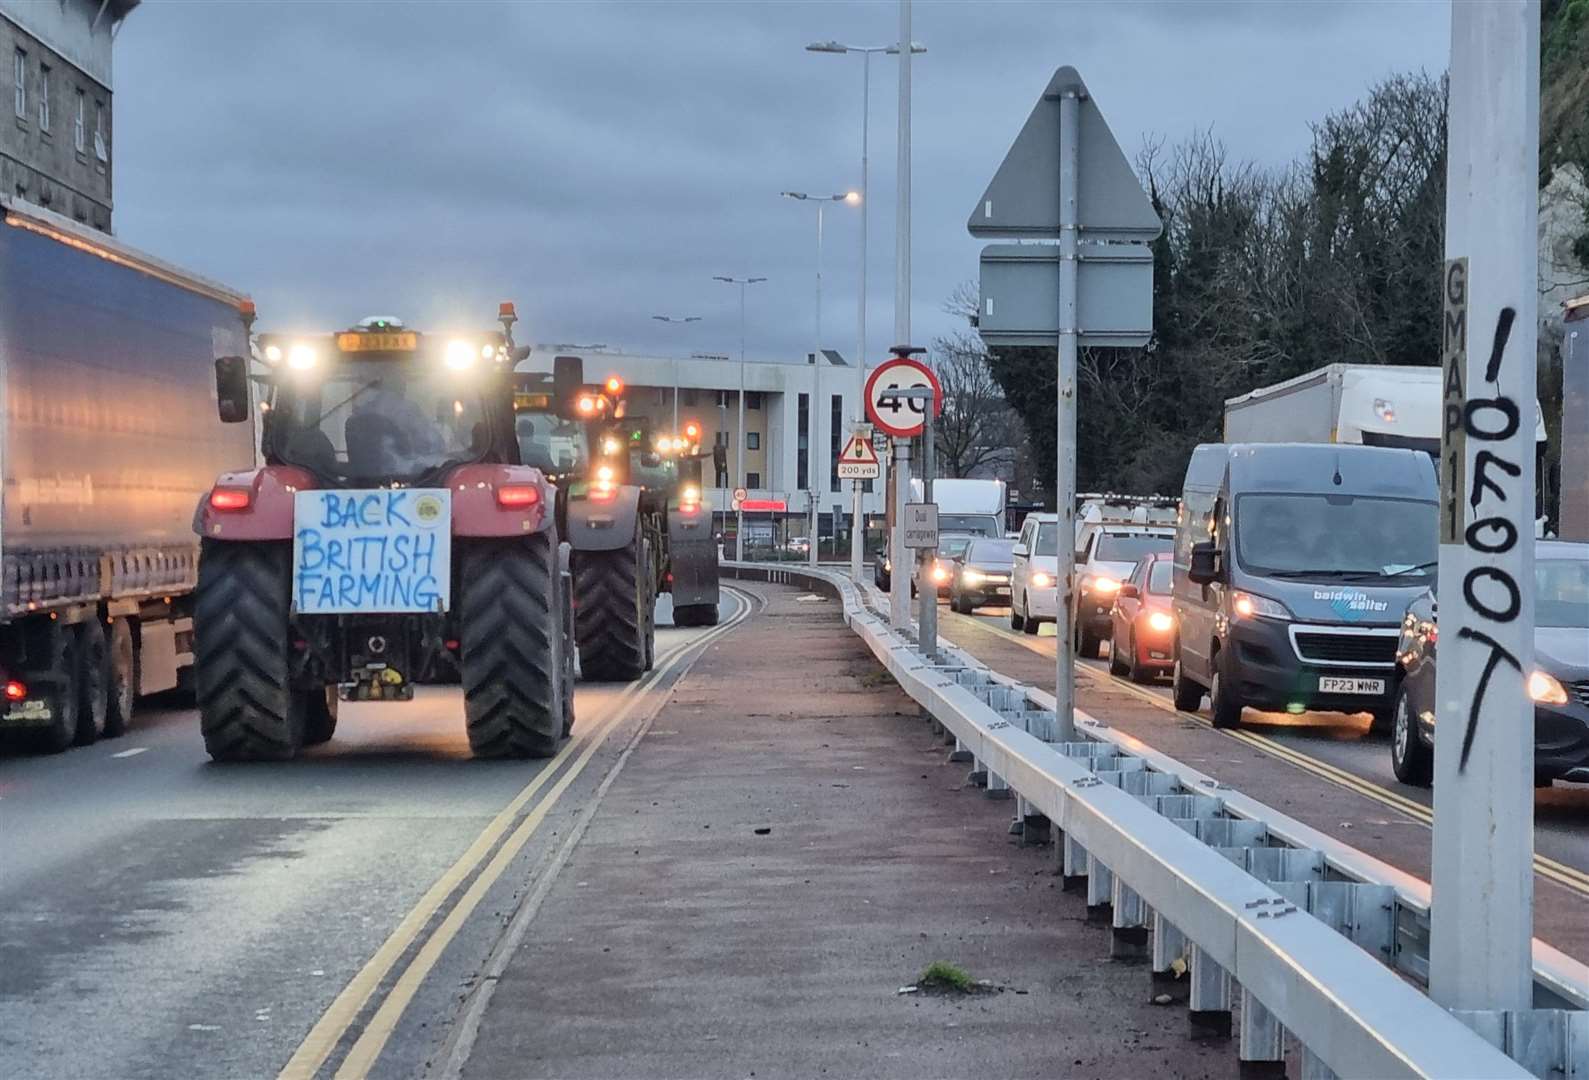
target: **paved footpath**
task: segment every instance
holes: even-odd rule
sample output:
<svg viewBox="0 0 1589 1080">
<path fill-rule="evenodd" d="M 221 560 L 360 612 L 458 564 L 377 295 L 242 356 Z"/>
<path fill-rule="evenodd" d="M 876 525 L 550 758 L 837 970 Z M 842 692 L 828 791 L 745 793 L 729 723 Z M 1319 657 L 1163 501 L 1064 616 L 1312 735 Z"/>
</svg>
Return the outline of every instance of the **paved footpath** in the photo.
<svg viewBox="0 0 1589 1080">
<path fill-rule="evenodd" d="M 1086 923 L 1084 897 L 1059 890 L 1049 849 L 1020 849 L 1006 833 L 1012 807 L 973 789 L 905 697 L 840 620 L 836 604 L 776 586 L 753 585 L 764 610 L 710 647 L 636 745 L 540 902 L 499 978 L 483 982 L 477 1035 L 464 1023 L 453 1047 L 464 1077 L 933 1077 L 937 1076 L 1222 1077 L 1237 1073 L 1233 1046 L 1189 1041 L 1184 1009 L 1155 1006 L 1147 969 L 1108 961 L 1109 930 Z M 991 988 L 969 996 L 898 992 L 937 960 L 957 965 Z"/>
</svg>

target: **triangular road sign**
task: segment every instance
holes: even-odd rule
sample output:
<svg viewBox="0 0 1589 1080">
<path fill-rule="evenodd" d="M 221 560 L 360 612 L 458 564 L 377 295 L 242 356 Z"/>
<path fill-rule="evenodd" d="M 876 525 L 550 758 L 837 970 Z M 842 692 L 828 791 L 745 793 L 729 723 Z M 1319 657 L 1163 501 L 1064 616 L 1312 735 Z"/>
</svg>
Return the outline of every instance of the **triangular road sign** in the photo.
<svg viewBox="0 0 1589 1080">
<path fill-rule="evenodd" d="M 843 463 L 879 465 L 879 461 L 870 439 L 857 435 L 851 435 L 843 450 L 840 459 Z"/>
<path fill-rule="evenodd" d="M 1078 218 L 1082 236 L 1091 240 L 1148 241 L 1162 232 L 1161 221 L 1075 68 L 1066 66 L 1057 70 L 968 220 L 968 231 L 975 237 L 1059 237 L 1060 99 L 1070 92 L 1079 95 Z"/>
</svg>

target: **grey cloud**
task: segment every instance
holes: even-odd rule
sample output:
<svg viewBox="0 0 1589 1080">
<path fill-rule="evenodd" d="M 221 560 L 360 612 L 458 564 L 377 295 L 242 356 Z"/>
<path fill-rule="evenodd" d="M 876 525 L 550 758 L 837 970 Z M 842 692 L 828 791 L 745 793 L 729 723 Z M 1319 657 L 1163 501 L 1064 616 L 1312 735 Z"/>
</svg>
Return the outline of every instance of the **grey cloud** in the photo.
<svg viewBox="0 0 1589 1080">
<path fill-rule="evenodd" d="M 814 230 L 810 209 L 777 198 L 782 188 L 839 191 L 858 183 L 860 58 L 805 54 L 809 40 L 885 43 L 896 35 L 896 5 L 731 3 L 148 3 L 132 14 L 117 43 L 117 230 L 132 243 L 253 292 L 271 325 L 338 325 L 374 310 L 401 312 L 419 324 L 488 319 L 496 299 L 515 298 L 541 340 L 599 341 L 660 349 L 729 351 L 738 346 L 737 292 L 709 280 L 713 274 L 757 273 L 773 280 L 751 293 L 751 354 L 790 357 L 810 348 Z M 1439 4 L 917 3 L 915 36 L 932 50 L 916 61 L 913 338 L 920 344 L 953 325 L 940 304 L 958 282 L 974 276 L 979 244 L 964 233 L 964 218 L 1054 66 L 1074 63 L 1087 79 L 1130 156 L 1151 133 L 1174 139 L 1209 125 L 1240 155 L 1279 164 L 1307 146 L 1307 124 L 1393 70 L 1443 67 L 1448 15 Z M 894 60 L 873 61 L 869 338 L 874 359 L 892 337 Z M 832 208 L 825 255 L 824 345 L 854 352 L 857 212 Z M 651 321 L 655 311 L 704 315 L 707 321 L 679 330 Z"/>
</svg>

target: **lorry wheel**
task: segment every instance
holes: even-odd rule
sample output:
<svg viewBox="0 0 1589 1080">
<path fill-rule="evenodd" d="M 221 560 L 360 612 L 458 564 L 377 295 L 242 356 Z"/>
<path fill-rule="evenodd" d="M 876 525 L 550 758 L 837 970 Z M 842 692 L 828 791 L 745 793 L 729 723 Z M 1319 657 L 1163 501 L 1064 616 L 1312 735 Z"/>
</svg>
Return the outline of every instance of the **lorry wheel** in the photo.
<svg viewBox="0 0 1589 1080">
<path fill-rule="evenodd" d="M 36 747 L 43 752 L 56 753 L 64 751 L 76 741 L 79 727 L 80 697 L 76 683 L 78 643 L 77 636 L 70 628 L 52 620 L 47 628 L 48 667 L 34 674 L 32 680 L 38 686 L 38 696 L 50 711 L 50 723 L 36 733 Z"/>
<path fill-rule="evenodd" d="M 131 620 L 124 617 L 114 619 L 109 625 L 107 632 L 109 660 L 109 689 L 104 733 L 105 737 L 117 737 L 125 733 L 131 725 L 138 684 L 137 650 Z"/>
<path fill-rule="evenodd" d="M 215 761 L 229 762 L 291 759 L 304 741 L 304 713 L 289 683 L 290 544 L 283 542 L 203 542 L 194 608 L 195 680 L 200 723 L 207 751 Z"/>
<path fill-rule="evenodd" d="M 1235 692 L 1233 674 L 1228 670 L 1232 665 L 1228 659 L 1229 649 L 1219 650 L 1214 659 L 1212 684 L 1209 689 L 1211 723 L 1215 729 L 1233 729 L 1239 727 L 1243 706 Z"/>
<path fill-rule="evenodd" d="M 1204 691 L 1203 687 L 1186 677 L 1181 660 L 1177 656 L 1172 675 L 1172 696 L 1175 709 L 1184 712 L 1194 712 L 1200 707 Z"/>
<path fill-rule="evenodd" d="M 70 629 L 77 639 L 76 657 L 77 666 L 75 679 L 79 701 L 75 742 L 79 745 L 90 745 L 102 736 L 106 729 L 110 677 L 108 648 L 104 626 L 96 616 L 74 625 Z"/>
<path fill-rule="evenodd" d="M 646 612 L 644 645 L 645 655 L 644 669 L 648 672 L 654 669 L 655 664 L 656 602 L 657 592 L 655 580 L 650 580 L 652 573 L 648 570 L 647 592 L 650 598 L 645 607 Z M 643 551 L 643 565 L 649 568 L 653 565 L 651 559 L 652 553 L 650 541 L 646 541 Z"/>
<path fill-rule="evenodd" d="M 338 699 L 335 685 L 328 685 L 320 688 L 294 691 L 294 708 L 302 713 L 303 746 L 319 745 L 332 740 L 336 729 L 338 713 Z"/>
<path fill-rule="evenodd" d="M 566 722 L 561 693 L 571 692 L 564 684 L 563 627 L 557 602 L 556 557 L 550 532 L 521 538 L 461 540 L 459 569 L 461 666 L 467 733 L 472 752 L 479 757 L 550 757 L 555 753 Z"/>
<path fill-rule="evenodd" d="M 597 552 L 575 552 L 576 638 L 579 644 L 581 669 L 586 680 L 631 682 L 644 674 L 647 607 L 655 602 L 648 592 L 636 542 L 623 548 Z"/>
</svg>

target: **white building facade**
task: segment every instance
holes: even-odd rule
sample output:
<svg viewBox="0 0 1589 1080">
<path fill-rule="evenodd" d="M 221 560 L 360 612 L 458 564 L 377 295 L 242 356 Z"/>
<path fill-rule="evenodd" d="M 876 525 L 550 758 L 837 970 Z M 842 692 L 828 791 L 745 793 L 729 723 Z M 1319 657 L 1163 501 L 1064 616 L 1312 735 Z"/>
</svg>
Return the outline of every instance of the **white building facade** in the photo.
<svg viewBox="0 0 1589 1080">
<path fill-rule="evenodd" d="M 775 522 L 781 533 L 802 534 L 813 493 L 821 516 L 820 536 L 848 535 L 853 482 L 837 480 L 835 462 L 862 412 L 860 372 L 828 350 L 818 363 L 742 362 L 718 355 L 660 356 L 584 346 L 538 344 L 522 369 L 550 371 L 556 355 L 582 356 L 587 381 L 594 383 L 614 374 L 625 380 L 628 415 L 650 416 L 657 431 L 676 431 L 692 420 L 702 425 L 702 448 L 722 444 L 727 450 L 727 473 L 716 473 L 708 460 L 702 473 L 715 511 L 727 509 L 734 487 L 746 487 L 750 501 L 784 501 L 786 511 L 747 513 L 747 528 L 760 533 L 760 522 Z M 882 480 L 863 485 L 863 513 L 869 516 L 885 513 Z M 741 389 L 744 394 L 744 429 L 739 427 Z"/>
</svg>

